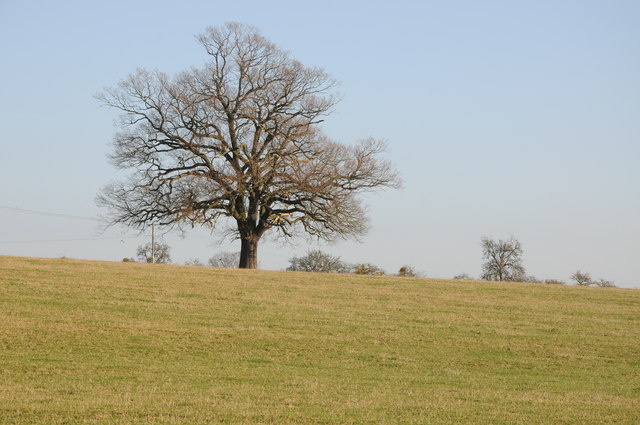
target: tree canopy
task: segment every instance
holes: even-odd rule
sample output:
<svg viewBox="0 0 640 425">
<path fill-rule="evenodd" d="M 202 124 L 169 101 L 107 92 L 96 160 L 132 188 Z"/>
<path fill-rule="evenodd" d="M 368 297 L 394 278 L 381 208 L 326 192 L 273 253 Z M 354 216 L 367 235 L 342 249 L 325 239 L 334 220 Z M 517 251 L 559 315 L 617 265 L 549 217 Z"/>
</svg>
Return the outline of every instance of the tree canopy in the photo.
<svg viewBox="0 0 640 425">
<path fill-rule="evenodd" d="M 393 166 L 380 156 L 386 147 L 382 141 L 370 138 L 353 145 L 342 144 L 328 138 L 318 126 L 336 105 L 337 97 L 331 93 L 337 82 L 320 68 L 306 67 L 261 35 L 256 28 L 230 22 L 222 27 L 208 29 L 197 38 L 209 58 L 203 67 L 190 69 L 172 76 L 156 71 L 138 70 L 113 88 L 107 89 L 97 96 L 103 103 L 122 111 L 119 123 L 122 130 L 115 135 L 111 160 L 118 168 L 134 170 L 129 179 L 104 187 L 97 202 L 111 211 L 111 221 L 143 229 L 153 223 L 170 226 L 201 225 L 213 229 L 226 217 L 233 221 L 232 232 L 241 242 L 239 267 L 256 268 L 259 239 L 270 230 L 279 236 L 290 237 L 301 232 L 327 240 L 360 236 L 367 231 L 367 220 L 358 193 L 385 187 L 399 187 L 400 180 Z"/>
</svg>

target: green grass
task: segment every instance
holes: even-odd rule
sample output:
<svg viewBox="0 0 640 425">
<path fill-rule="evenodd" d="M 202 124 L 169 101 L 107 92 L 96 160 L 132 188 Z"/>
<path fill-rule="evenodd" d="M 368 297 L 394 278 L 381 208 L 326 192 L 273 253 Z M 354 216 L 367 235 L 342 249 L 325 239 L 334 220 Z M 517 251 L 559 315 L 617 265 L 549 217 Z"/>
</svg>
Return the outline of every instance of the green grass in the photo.
<svg viewBox="0 0 640 425">
<path fill-rule="evenodd" d="M 0 257 L 0 424 L 520 424 L 640 424 L 640 290 L 542 285 L 254 271 L 156 265 Z"/>
</svg>

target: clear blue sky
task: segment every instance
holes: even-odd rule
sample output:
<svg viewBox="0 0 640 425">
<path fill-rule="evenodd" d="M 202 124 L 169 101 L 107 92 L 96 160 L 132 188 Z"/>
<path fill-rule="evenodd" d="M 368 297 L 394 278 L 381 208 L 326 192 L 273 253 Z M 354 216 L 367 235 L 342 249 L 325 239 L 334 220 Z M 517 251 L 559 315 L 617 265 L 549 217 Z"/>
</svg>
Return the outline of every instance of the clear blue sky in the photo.
<svg viewBox="0 0 640 425">
<path fill-rule="evenodd" d="M 0 0 L 0 180 L 0 206 L 93 217 L 100 213 L 93 200 L 100 188 L 118 176 L 104 158 L 113 135 L 116 112 L 100 106 L 92 96 L 141 66 L 173 73 L 204 62 L 205 56 L 193 37 L 207 26 L 236 21 L 251 24 L 306 65 L 321 66 L 341 82 L 339 89 L 344 98 L 324 127 L 332 138 L 348 143 L 370 135 L 388 140 L 390 157 L 404 175 L 405 189 L 368 195 L 372 230 L 362 243 L 345 242 L 330 246 L 302 240 L 293 246 L 263 243 L 259 258 L 263 269 L 281 269 L 291 255 L 318 247 L 352 262 L 369 261 L 394 272 L 406 262 L 434 277 L 448 277 L 464 272 L 478 277 L 481 265 L 480 238 L 516 236 L 523 244 L 526 271 L 536 277 L 565 279 L 578 268 L 621 285 L 640 288 L 640 1 L 448 1 L 276 2 L 160 1 L 59 2 Z M 117 260 L 132 255 L 146 237 L 114 228 L 101 235 L 93 221 L 0 209 L 0 254 Z M 237 249 L 236 245 L 195 229 L 183 239 L 167 234 L 176 263 L 196 256 L 204 262 L 216 251 Z"/>
</svg>

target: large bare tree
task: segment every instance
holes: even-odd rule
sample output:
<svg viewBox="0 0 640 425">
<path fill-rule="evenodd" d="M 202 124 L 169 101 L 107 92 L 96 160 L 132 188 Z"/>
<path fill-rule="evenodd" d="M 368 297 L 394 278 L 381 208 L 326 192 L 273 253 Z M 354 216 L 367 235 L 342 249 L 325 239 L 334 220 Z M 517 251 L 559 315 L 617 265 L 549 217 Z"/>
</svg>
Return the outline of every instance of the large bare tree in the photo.
<svg viewBox="0 0 640 425">
<path fill-rule="evenodd" d="M 319 238 L 330 240 L 363 235 L 368 225 L 357 194 L 382 187 L 398 187 L 400 181 L 394 168 L 380 156 L 386 146 L 379 140 L 367 139 L 355 145 L 340 144 L 327 138 L 318 127 L 338 101 L 331 91 L 337 82 L 321 69 L 306 67 L 266 39 L 253 27 L 231 23 L 219 28 L 209 28 L 197 38 L 208 54 L 208 61 L 202 68 L 193 68 L 173 76 L 141 69 L 97 96 L 103 103 L 122 111 L 119 124 L 123 131 L 116 133 L 111 160 L 118 168 L 134 170 L 128 181 L 110 184 L 98 195 L 98 204 L 109 207 L 111 222 L 143 229 L 152 223 L 171 226 L 202 225 L 212 228 L 227 217 L 235 222 L 231 229 L 241 241 L 239 268 L 257 268 L 258 242 L 267 231 L 274 230 L 278 235 L 288 237 L 302 231 Z"/>
</svg>

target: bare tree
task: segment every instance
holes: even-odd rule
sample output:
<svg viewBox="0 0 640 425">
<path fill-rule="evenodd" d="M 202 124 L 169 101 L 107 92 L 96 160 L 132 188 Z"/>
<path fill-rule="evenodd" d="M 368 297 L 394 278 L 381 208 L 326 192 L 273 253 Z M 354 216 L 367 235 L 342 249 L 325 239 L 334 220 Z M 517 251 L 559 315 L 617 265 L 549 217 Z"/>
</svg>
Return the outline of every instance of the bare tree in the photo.
<svg viewBox="0 0 640 425">
<path fill-rule="evenodd" d="M 582 286 L 589 286 L 593 284 L 593 283 L 592 279 L 589 273 L 585 273 L 578 270 L 579 271 L 577 271 L 571 275 L 571 279 L 575 281 L 577 285 Z"/>
<path fill-rule="evenodd" d="M 209 266 L 215 267 L 228 268 L 233 268 L 238 266 L 240 258 L 240 252 L 220 252 L 212 256 L 208 261 Z"/>
<path fill-rule="evenodd" d="M 150 242 L 137 248 L 137 256 L 139 261 L 148 263 L 152 263 L 154 260 L 154 254 L 155 256 L 155 263 L 162 264 L 167 264 L 171 263 L 170 252 L 170 247 L 165 243 L 157 242 L 154 244 L 155 248 L 154 252 L 152 252 L 152 246 Z"/>
<path fill-rule="evenodd" d="M 112 224 L 124 224 L 143 229 L 153 222 L 169 226 L 202 225 L 212 229 L 227 216 L 232 222 L 231 233 L 241 240 L 239 268 L 256 268 L 258 244 L 263 235 L 272 229 L 276 235 L 289 237 L 301 232 L 327 240 L 361 236 L 368 227 L 358 194 L 383 187 L 399 187 L 400 180 L 391 164 L 380 157 L 386 146 L 378 140 L 367 139 L 355 145 L 341 144 L 328 139 L 317 127 L 338 101 L 331 93 L 336 81 L 321 69 L 305 67 L 262 36 L 257 29 L 231 22 L 221 28 L 209 28 L 197 38 L 210 59 L 205 65 L 171 76 L 158 72 L 140 70 L 97 96 L 103 103 L 121 111 L 121 132 L 116 134 L 111 159 L 118 168 L 135 170 L 129 180 L 107 186 L 98 197 L 98 204 L 110 208 Z"/>
<path fill-rule="evenodd" d="M 301 271 L 312 272 L 335 273 L 349 273 L 351 270 L 351 266 L 342 261 L 339 256 L 333 256 L 318 250 L 310 251 L 304 256 L 300 257 L 294 257 L 289 260 L 290 264 L 286 271 Z"/>
<path fill-rule="evenodd" d="M 577 285 L 582 286 L 589 286 L 610 287 L 614 287 L 616 286 L 614 282 L 603 279 L 593 280 L 589 273 L 585 273 L 580 271 L 577 271 L 571 275 L 571 279 L 575 281 Z"/>
<path fill-rule="evenodd" d="M 465 273 L 454 275 L 452 279 L 455 280 L 473 280 L 473 279 L 469 274 Z"/>
<path fill-rule="evenodd" d="M 522 250 L 520 242 L 516 239 L 512 237 L 507 240 L 499 240 L 495 241 L 486 237 L 481 240 L 484 261 L 483 268 L 482 279 L 496 281 L 520 281 L 524 279 L 525 275 L 525 270 L 522 264 Z"/>
</svg>

